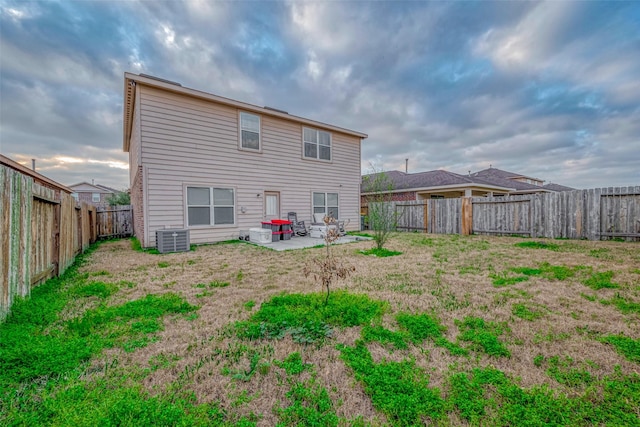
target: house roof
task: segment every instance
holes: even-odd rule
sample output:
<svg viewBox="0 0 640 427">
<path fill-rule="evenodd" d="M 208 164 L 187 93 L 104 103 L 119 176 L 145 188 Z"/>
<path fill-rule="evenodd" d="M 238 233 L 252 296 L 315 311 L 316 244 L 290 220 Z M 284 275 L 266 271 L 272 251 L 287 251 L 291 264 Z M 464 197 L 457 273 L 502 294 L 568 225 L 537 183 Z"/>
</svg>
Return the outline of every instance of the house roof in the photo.
<svg viewBox="0 0 640 427">
<path fill-rule="evenodd" d="M 68 193 L 74 192 L 69 188 L 27 167 L 18 163 L 15 161 L 5 156 L 0 154 L 0 163 L 8 167 L 18 171 L 25 175 L 32 177 L 36 181 L 43 185 L 64 191 Z"/>
<path fill-rule="evenodd" d="M 111 187 L 106 186 L 101 184 L 95 184 L 96 186 L 104 189 L 113 193 L 119 193 L 123 192 L 122 190 L 118 190 Z"/>
<path fill-rule="evenodd" d="M 544 184 L 543 188 L 553 191 L 559 192 L 566 191 L 570 191 L 577 190 L 574 188 L 554 183 Z"/>
<path fill-rule="evenodd" d="M 539 181 L 543 181 L 543 180 L 495 168 L 490 167 L 490 168 L 470 174 L 474 178 L 478 178 L 497 185 L 509 186 L 515 188 L 515 192 L 543 192 L 552 191 L 554 190 L 543 188 L 545 187 L 515 180 L 518 178 L 524 178 Z"/>
<path fill-rule="evenodd" d="M 267 107 L 262 107 L 209 93 L 185 87 L 178 83 L 143 74 L 137 75 L 132 73 L 124 72 L 124 98 L 123 121 L 123 150 L 128 153 L 133 122 L 133 116 L 135 100 L 135 86 L 139 84 L 161 89 L 191 97 L 202 99 L 237 108 L 247 111 L 252 111 L 267 116 L 272 116 L 299 123 L 362 138 L 368 138 L 367 134 L 293 115 L 283 111 Z"/>
<path fill-rule="evenodd" d="M 539 181 L 544 181 L 544 180 L 537 178 L 520 174 L 499 169 L 491 167 L 490 168 L 483 170 L 477 172 L 473 174 L 474 176 L 485 177 L 491 177 L 509 179 L 513 179 L 522 178 L 534 180 Z"/>
<path fill-rule="evenodd" d="M 410 190 L 419 190 L 453 188 L 468 188 L 472 187 L 485 189 L 489 191 L 503 191 L 507 192 L 514 189 L 512 185 L 503 186 L 488 182 L 481 178 L 476 178 L 443 170 L 435 170 L 409 174 L 399 171 L 393 171 L 383 172 L 391 185 L 391 191 Z M 368 177 L 372 178 L 378 174 L 363 175 L 363 183 Z M 366 182 L 362 191 L 367 194 Z"/>
<path fill-rule="evenodd" d="M 91 184 L 87 182 L 82 182 L 68 186 L 75 192 L 79 192 L 77 191 L 86 192 L 115 193 L 119 193 L 120 191 L 103 185 L 97 184 Z M 84 188 L 77 188 L 82 187 Z"/>
<path fill-rule="evenodd" d="M 541 186 L 515 180 L 519 178 L 533 179 L 539 181 L 543 180 L 494 168 L 490 168 L 467 175 L 463 175 L 443 170 L 437 170 L 408 174 L 397 170 L 384 172 L 388 182 L 391 192 L 413 190 L 413 191 L 441 189 L 470 188 L 484 189 L 488 191 L 502 191 L 512 193 L 548 192 L 553 191 L 569 191 L 575 189 L 557 184 L 549 184 Z M 372 181 L 376 173 L 362 176 L 362 192 L 367 194 L 366 182 L 368 176 Z"/>
</svg>

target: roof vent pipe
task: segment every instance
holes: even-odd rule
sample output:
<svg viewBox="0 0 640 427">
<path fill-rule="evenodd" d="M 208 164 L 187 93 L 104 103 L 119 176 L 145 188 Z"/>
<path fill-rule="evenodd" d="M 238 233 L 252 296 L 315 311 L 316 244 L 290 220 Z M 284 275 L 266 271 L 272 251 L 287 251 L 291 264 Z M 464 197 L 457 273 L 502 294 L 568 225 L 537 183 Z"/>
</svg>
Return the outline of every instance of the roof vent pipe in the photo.
<svg viewBox="0 0 640 427">
<path fill-rule="evenodd" d="M 36 169 L 36 159 L 32 158 L 31 161 L 32 159 L 32 170 L 35 171 Z"/>
<path fill-rule="evenodd" d="M 405 161 L 405 173 L 408 173 L 408 160 L 410 159 L 406 158 Z"/>
</svg>

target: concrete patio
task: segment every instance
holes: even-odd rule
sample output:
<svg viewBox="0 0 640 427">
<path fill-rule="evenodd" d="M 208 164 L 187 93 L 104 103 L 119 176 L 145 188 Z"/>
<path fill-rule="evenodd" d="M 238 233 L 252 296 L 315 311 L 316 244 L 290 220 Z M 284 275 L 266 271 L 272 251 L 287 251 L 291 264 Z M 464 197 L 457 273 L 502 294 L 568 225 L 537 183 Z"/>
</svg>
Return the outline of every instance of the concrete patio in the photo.
<svg viewBox="0 0 640 427">
<path fill-rule="evenodd" d="M 266 244 L 250 242 L 250 243 L 277 251 L 282 251 L 314 247 L 326 244 L 323 238 L 314 238 L 306 236 L 297 236 L 292 238 L 289 240 L 281 240 L 277 242 L 265 243 Z M 370 237 L 357 236 L 345 235 L 347 236 L 342 236 L 333 244 L 341 244 L 372 240 Z"/>
</svg>

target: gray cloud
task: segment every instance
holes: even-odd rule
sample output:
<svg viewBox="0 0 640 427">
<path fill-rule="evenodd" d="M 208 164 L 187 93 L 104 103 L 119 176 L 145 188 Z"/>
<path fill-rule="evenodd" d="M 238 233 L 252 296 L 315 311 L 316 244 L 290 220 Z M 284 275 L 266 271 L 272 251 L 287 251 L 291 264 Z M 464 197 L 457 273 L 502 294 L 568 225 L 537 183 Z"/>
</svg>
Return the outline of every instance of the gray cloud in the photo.
<svg viewBox="0 0 640 427">
<path fill-rule="evenodd" d="M 640 148 L 640 6 L 633 2 L 428 2 L 14 2 L 0 2 L 0 79 L 0 150 L 22 162 L 36 157 L 42 172 L 67 184 L 92 179 L 117 188 L 127 187 L 126 154 L 121 152 L 122 126 L 122 72 L 144 72 L 180 82 L 186 86 L 261 105 L 285 109 L 289 112 L 368 133 L 362 149 L 364 172 L 372 161 L 387 169 L 402 169 L 407 157 L 412 171 L 442 168 L 461 173 L 493 166 L 580 188 L 639 184 Z"/>
</svg>

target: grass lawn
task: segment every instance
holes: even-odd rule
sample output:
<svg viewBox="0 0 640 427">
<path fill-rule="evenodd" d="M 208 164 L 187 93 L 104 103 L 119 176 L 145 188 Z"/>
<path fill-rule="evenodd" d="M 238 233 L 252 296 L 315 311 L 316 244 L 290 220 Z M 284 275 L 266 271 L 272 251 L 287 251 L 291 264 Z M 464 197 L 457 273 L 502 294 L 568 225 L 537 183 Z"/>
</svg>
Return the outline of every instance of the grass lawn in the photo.
<svg viewBox="0 0 640 427">
<path fill-rule="evenodd" d="M 326 253 L 322 247 L 280 253 L 241 242 L 198 247 L 189 253 L 161 255 L 133 250 L 129 239 L 98 244 L 62 276 L 34 289 L 30 299 L 17 302 L 10 317 L 0 327 L 0 425 L 125 426 L 185 425 L 281 426 L 540 425 L 640 425 L 640 244 L 636 242 L 597 242 L 474 236 L 467 237 L 405 233 L 392 235 L 384 257 L 371 253 L 372 241 L 334 246 L 333 253 L 356 270 L 336 283 L 326 306 L 320 283 L 304 273 L 304 267 Z"/>
</svg>

